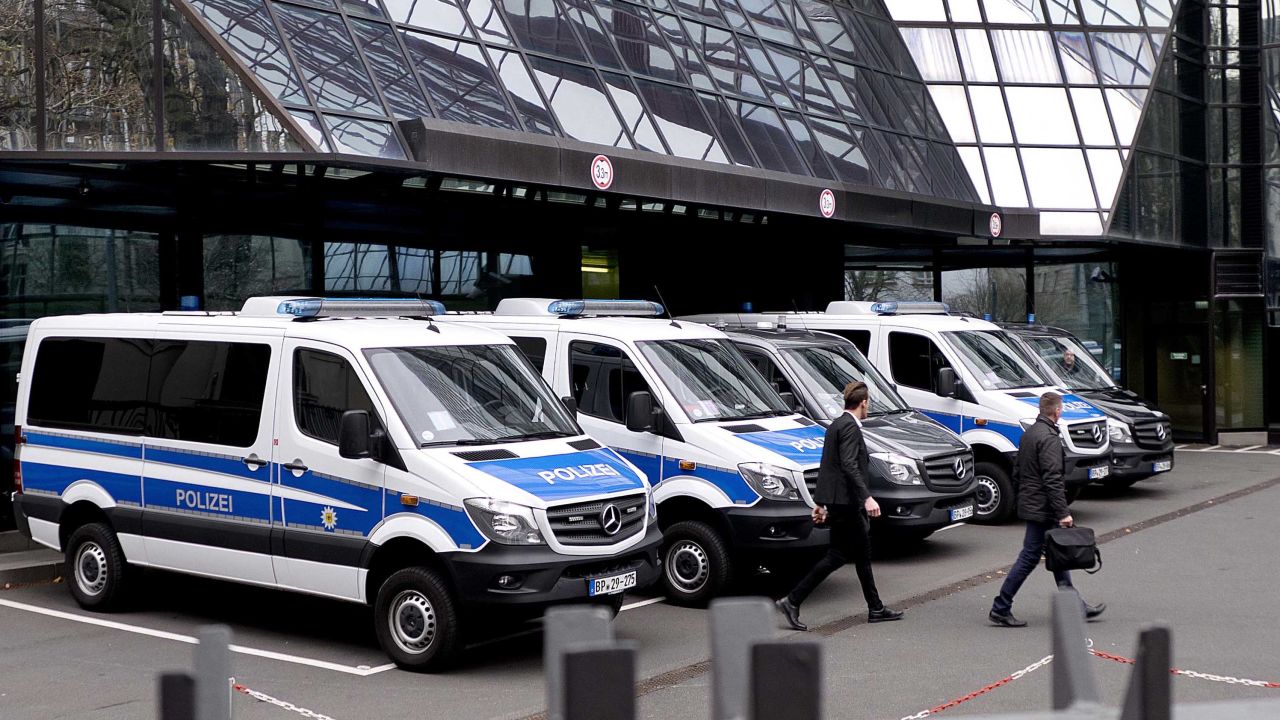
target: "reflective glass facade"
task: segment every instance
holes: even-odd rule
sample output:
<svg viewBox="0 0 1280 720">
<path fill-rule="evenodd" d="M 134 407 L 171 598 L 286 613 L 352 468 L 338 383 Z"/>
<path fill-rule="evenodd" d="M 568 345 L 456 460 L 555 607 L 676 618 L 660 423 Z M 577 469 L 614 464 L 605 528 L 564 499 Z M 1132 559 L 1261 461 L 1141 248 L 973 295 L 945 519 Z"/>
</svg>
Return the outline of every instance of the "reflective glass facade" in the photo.
<svg viewBox="0 0 1280 720">
<path fill-rule="evenodd" d="M 1174 11 L 1172 0 L 952 0 L 887 0 L 887 4 L 983 200 L 1005 207 L 1031 207 L 1040 210 L 1040 228 L 1043 235 L 1102 236 L 1171 25 Z"/>
</svg>

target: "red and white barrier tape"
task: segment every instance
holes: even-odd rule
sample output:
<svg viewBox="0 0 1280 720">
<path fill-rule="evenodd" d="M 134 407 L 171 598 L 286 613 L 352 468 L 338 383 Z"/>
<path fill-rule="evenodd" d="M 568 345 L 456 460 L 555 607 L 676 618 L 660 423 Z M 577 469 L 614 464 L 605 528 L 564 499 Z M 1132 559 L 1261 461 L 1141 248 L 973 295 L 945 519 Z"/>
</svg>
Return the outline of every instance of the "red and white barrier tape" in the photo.
<svg viewBox="0 0 1280 720">
<path fill-rule="evenodd" d="M 270 704 L 313 720 L 334 720 L 328 716 L 303 708 L 294 705 L 286 701 L 280 700 L 264 693 L 251 689 L 241 683 L 235 683 L 233 678 L 232 685 L 233 690 L 262 702 Z"/>
<path fill-rule="evenodd" d="M 1028 674 L 1049 664 L 1053 660 L 1053 655 L 1049 655 L 1034 663 L 978 690 L 927 710 L 902 718 L 902 720 L 920 720 L 937 714 L 988 693 L 996 689 L 1021 678 Z"/>
<path fill-rule="evenodd" d="M 1170 673 L 1176 676 L 1188 677 L 1216 682 L 1272 689 L 1280 689 L 1280 682 L 1274 682 L 1246 679 L 1227 676 L 1223 676 L 1176 668 L 1171 668 Z M 1125 664 L 1134 665 L 1136 660 L 1095 650 L 1090 649 L 1091 654 L 1099 658 Z"/>
</svg>

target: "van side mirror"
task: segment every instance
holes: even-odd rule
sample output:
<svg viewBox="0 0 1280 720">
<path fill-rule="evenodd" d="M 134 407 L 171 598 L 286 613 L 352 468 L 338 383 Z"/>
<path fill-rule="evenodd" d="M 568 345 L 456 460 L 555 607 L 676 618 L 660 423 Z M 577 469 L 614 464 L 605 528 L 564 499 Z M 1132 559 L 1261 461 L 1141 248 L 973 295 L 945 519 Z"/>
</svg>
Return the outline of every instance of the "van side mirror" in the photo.
<svg viewBox="0 0 1280 720">
<path fill-rule="evenodd" d="M 959 383 L 954 369 L 949 367 L 940 368 L 937 375 L 936 390 L 937 395 L 950 398 L 955 397 Z"/>
<path fill-rule="evenodd" d="M 628 430 L 635 432 L 650 432 L 656 428 L 657 413 L 655 409 L 652 395 L 646 391 L 638 391 L 630 394 L 627 399 L 626 410 L 626 426 Z"/>
<path fill-rule="evenodd" d="M 799 401 L 795 393 L 787 391 L 779 393 L 779 397 L 782 399 L 784 406 L 788 409 L 796 412 L 803 413 L 803 407 Z"/>
<path fill-rule="evenodd" d="M 561 398 L 562 403 L 572 419 L 577 420 L 578 412 L 577 401 L 571 396 L 566 396 Z"/>
<path fill-rule="evenodd" d="M 372 457 L 372 440 L 370 430 L 370 421 L 369 412 L 362 410 L 350 410 L 343 413 L 340 420 L 338 443 L 340 456 L 349 459 L 362 459 Z"/>
</svg>

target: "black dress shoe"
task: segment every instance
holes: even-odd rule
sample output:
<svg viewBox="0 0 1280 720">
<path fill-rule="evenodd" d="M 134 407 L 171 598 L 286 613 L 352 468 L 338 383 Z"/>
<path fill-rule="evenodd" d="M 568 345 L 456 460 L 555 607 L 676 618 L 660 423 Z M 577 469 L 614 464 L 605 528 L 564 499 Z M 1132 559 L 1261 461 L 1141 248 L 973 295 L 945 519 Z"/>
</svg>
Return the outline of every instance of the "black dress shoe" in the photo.
<svg viewBox="0 0 1280 720">
<path fill-rule="evenodd" d="M 905 614 L 901 611 L 897 611 L 884 606 L 877 610 L 870 610 L 868 614 L 868 623 L 875 623 L 901 620 Z"/>
<path fill-rule="evenodd" d="M 791 629 L 803 632 L 808 630 L 808 626 L 801 622 L 799 618 L 799 609 L 786 597 L 776 600 L 775 605 L 785 618 Z"/>
<path fill-rule="evenodd" d="M 1084 610 L 1086 619 L 1091 620 L 1097 618 L 1105 611 L 1107 607 L 1105 603 L 1100 603 L 1096 605 L 1091 605 L 1085 604 Z"/>
<path fill-rule="evenodd" d="M 998 613 L 992 609 L 989 614 L 989 619 L 993 624 L 1005 627 L 1015 628 L 1024 627 L 1028 624 L 1025 621 L 1018 619 L 1010 613 Z"/>
</svg>

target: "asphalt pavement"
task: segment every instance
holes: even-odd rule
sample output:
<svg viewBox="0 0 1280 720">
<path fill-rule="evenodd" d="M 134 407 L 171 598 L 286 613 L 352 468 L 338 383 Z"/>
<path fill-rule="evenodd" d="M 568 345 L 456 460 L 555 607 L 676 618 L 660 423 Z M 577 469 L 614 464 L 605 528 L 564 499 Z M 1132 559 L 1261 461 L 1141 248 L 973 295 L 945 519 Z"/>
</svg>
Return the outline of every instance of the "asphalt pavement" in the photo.
<svg viewBox="0 0 1280 720">
<path fill-rule="evenodd" d="M 191 667 L 192 637 L 204 623 L 226 623 L 234 632 L 233 670 L 239 683 L 339 720 L 397 718 L 521 718 L 543 709 L 540 632 L 487 627 L 488 640 L 469 649 L 462 668 L 446 675 L 417 675 L 390 668 L 374 641 L 369 613 L 358 606 L 154 572 L 148 575 L 142 600 L 130 611 L 101 616 L 78 609 L 61 583 L 0 590 L 0 706 L 6 719 L 154 717 L 157 674 Z M 1105 540 L 1103 572 L 1077 581 L 1086 598 L 1110 604 L 1102 620 L 1088 626 L 1097 648 L 1132 657 L 1136 633 L 1144 624 L 1163 619 L 1174 628 L 1174 661 L 1183 667 L 1225 675 L 1280 681 L 1280 625 L 1274 621 L 1280 578 L 1280 537 L 1274 531 L 1280 510 L 1280 485 L 1265 483 L 1280 476 L 1280 454 L 1183 451 L 1173 472 L 1120 493 L 1091 492 L 1072 507 L 1078 522 L 1095 528 Z M 985 620 L 986 609 L 1020 543 L 1020 526 L 962 526 L 944 531 L 918 546 L 880 549 L 875 572 L 886 601 L 909 612 L 904 622 L 868 626 L 853 570 L 840 571 L 804 605 L 804 617 L 823 644 L 828 717 L 899 718 L 976 690 L 1048 654 L 1049 573 L 1038 571 L 1029 580 L 1014 609 L 1032 625 L 1020 630 L 993 628 Z M 639 702 L 643 718 L 708 716 L 707 613 L 636 598 L 615 624 L 618 637 L 638 641 Z M 1050 670 L 1043 669 L 947 712 L 957 714 L 1048 708 Z M 1280 696 L 1280 692 L 1178 678 L 1174 692 L 1181 701 Z M 1118 704 L 1129 668 L 1098 659 L 1096 669 L 1106 700 Z M 233 701 L 235 718 L 289 718 L 290 712 L 238 695 Z M 750 589 L 769 592 L 780 584 L 763 578 Z"/>
</svg>

